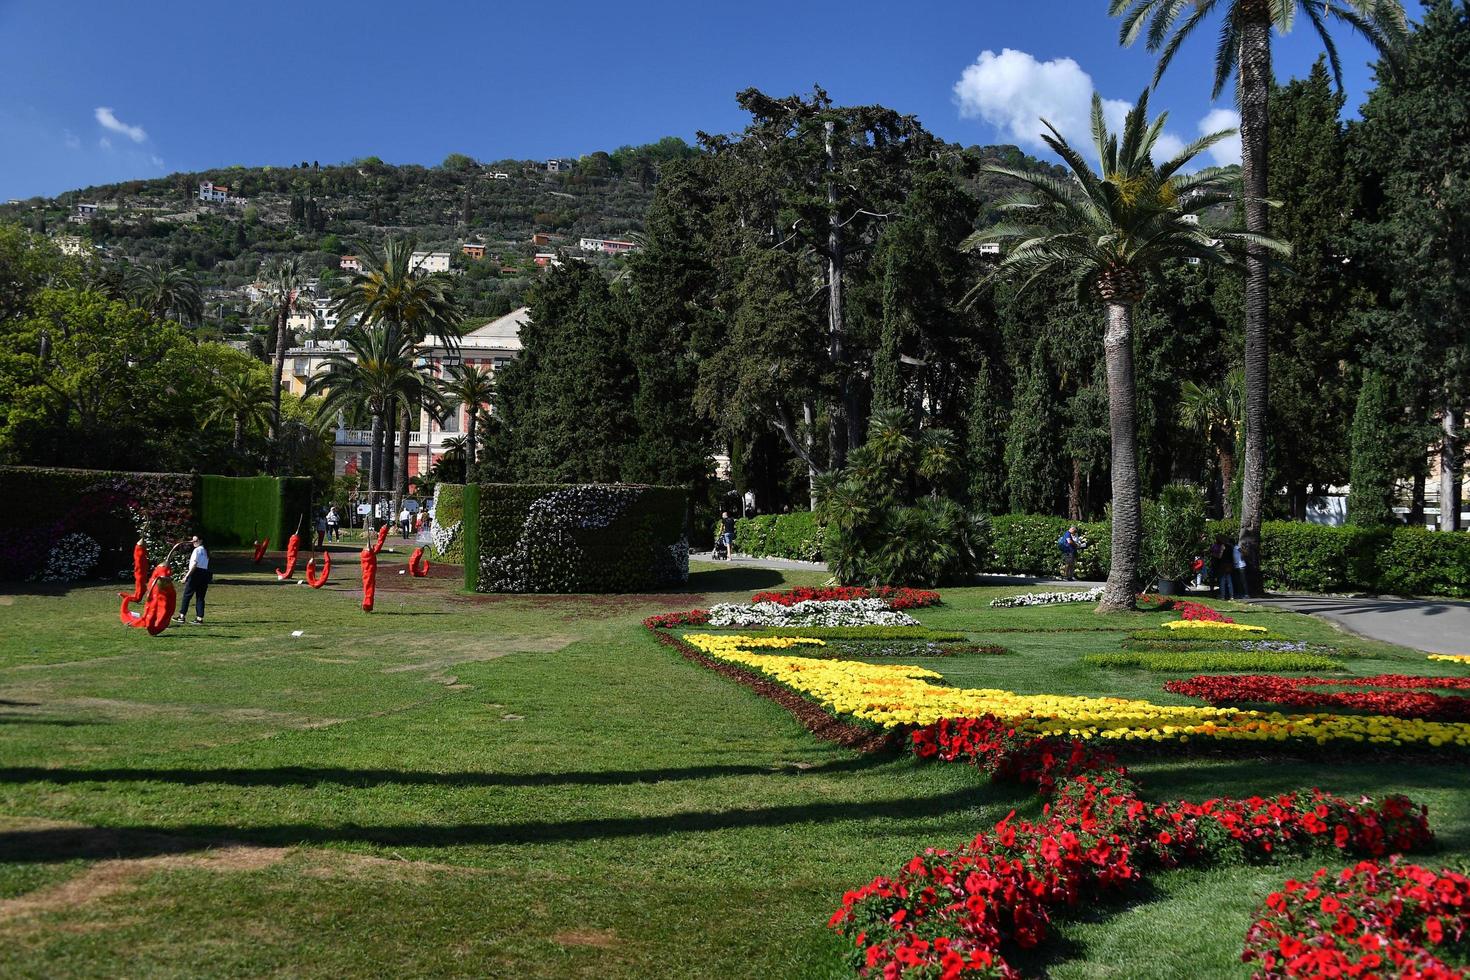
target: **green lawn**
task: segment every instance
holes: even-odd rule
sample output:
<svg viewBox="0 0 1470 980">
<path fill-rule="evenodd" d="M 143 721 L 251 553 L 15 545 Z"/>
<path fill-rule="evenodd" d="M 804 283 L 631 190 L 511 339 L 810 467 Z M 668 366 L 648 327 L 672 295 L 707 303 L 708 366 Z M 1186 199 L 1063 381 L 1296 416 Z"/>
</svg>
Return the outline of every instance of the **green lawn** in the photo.
<svg viewBox="0 0 1470 980">
<path fill-rule="evenodd" d="M 241 558 L 221 555 L 206 628 L 172 628 L 156 639 L 117 624 L 115 588 L 0 592 L 0 973 L 10 976 L 265 974 L 845 976 L 840 949 L 824 923 L 844 892 L 928 846 L 955 846 L 1015 808 L 1034 813 L 1036 797 L 1013 787 L 990 787 L 965 766 L 917 766 L 907 757 L 863 757 L 815 740 L 780 708 L 662 647 L 638 625 L 643 615 L 747 597 L 753 589 L 815 583 L 819 576 L 697 566 L 688 595 L 653 597 L 466 597 L 451 579 L 408 580 L 385 554 L 376 613 L 358 610 L 351 551 L 342 551 L 334 583 L 322 592 L 282 584 Z M 1154 877 L 1132 903 L 1101 907 L 1064 926 L 1038 967 L 1057 977 L 1246 976 L 1237 959 L 1250 910 L 1274 884 L 1313 865 L 1188 870 Z M 956 684 L 1181 700 L 1159 690 L 1172 675 L 1083 667 L 1079 655 L 1115 649 L 1125 629 L 1164 621 L 1163 613 L 1102 621 L 1085 606 L 991 611 L 985 603 L 1004 589 L 945 590 L 946 606 L 918 612 L 921 620 L 1015 652 L 921 660 Z M 1320 763 L 1301 756 L 1223 757 L 1156 754 L 1131 762 L 1156 797 L 1246 794 L 1315 784 L 1346 795 L 1400 791 L 1429 803 L 1446 864 L 1470 860 L 1470 786 L 1463 757 L 1377 755 Z M 1317 621 L 1274 610 L 1237 616 L 1291 636 L 1342 647 L 1351 672 L 1455 673 L 1419 654 L 1345 636 Z"/>
</svg>

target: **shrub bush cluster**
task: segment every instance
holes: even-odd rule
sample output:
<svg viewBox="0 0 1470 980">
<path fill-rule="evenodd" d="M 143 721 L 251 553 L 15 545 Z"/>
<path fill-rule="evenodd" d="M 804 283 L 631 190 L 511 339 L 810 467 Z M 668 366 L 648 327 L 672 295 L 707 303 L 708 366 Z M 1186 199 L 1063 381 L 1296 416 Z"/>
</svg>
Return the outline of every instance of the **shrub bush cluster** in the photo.
<svg viewBox="0 0 1470 980">
<path fill-rule="evenodd" d="M 1056 542 L 1073 522 L 1060 517 L 1039 515 L 1002 515 L 992 517 L 990 556 L 984 570 L 993 573 L 1034 576 L 1053 576 L 1060 573 L 1063 558 Z M 1076 525 L 1087 544 L 1078 554 L 1074 573 L 1079 579 L 1105 580 L 1110 559 L 1110 526 L 1104 522 L 1081 522 Z"/>
<path fill-rule="evenodd" d="M 1339 670 L 1344 665 L 1320 654 L 1225 651 L 1186 651 L 1124 651 L 1086 655 L 1082 659 L 1087 665 L 1106 668 L 1136 668 L 1154 672 L 1185 672 L 1205 670 L 1234 671 L 1264 671 L 1275 672 L 1309 670 Z"/>
<path fill-rule="evenodd" d="M 632 485 L 545 485 L 479 484 L 476 492 L 464 494 L 465 524 L 475 523 L 478 533 L 464 538 L 467 585 L 480 592 L 559 593 L 647 591 L 682 584 L 688 580 L 688 548 L 685 493 L 682 489 Z"/>
<path fill-rule="evenodd" d="M 761 557 L 773 557 L 804 561 L 822 561 L 821 538 L 822 530 L 813 514 L 807 510 L 784 514 L 772 514 L 736 519 L 735 550 L 742 554 Z"/>
</svg>

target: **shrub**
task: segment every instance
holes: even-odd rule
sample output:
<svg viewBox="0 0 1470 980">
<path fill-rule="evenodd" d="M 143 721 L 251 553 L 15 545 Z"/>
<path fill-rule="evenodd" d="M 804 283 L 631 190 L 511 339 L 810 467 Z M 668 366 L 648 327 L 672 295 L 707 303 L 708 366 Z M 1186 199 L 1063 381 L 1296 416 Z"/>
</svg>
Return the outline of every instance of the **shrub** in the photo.
<svg viewBox="0 0 1470 980">
<path fill-rule="evenodd" d="M 1146 502 L 1143 511 L 1142 568 L 1146 579 L 1181 580 L 1190 572 L 1192 562 L 1202 549 L 1206 520 L 1204 495 L 1197 487 L 1184 483 L 1173 483 L 1163 489 L 1157 501 Z"/>
<path fill-rule="evenodd" d="M 1395 594 L 1470 597 L 1470 533 L 1433 532 L 1417 527 L 1395 528 L 1388 541 L 1376 555 L 1377 563 L 1376 591 Z"/>
<path fill-rule="evenodd" d="M 1137 668 L 1153 672 L 1233 671 L 1262 671 L 1279 672 L 1309 670 L 1342 670 L 1344 664 L 1319 655 L 1302 653 L 1206 652 L 1185 651 L 1177 652 L 1149 652 L 1125 651 L 1085 655 L 1081 661 L 1091 666 L 1107 668 Z"/>
<path fill-rule="evenodd" d="M 481 592 L 624 592 L 662 588 L 688 581 L 688 545 L 685 529 L 685 495 L 682 489 L 627 485 L 534 485 L 480 484 L 464 495 L 465 522 L 478 530 L 464 539 L 467 584 Z"/>
<path fill-rule="evenodd" d="M 793 513 L 761 515 L 753 518 L 739 518 L 736 522 L 736 550 L 743 554 L 762 557 L 774 557 L 804 561 L 820 561 L 822 557 L 821 544 L 821 529 L 814 514 L 808 511 L 798 511 Z"/>
<path fill-rule="evenodd" d="M 1053 576 L 1060 573 L 1063 558 L 1056 542 L 1072 523 L 1076 523 L 1080 534 L 1088 544 L 1078 552 L 1075 572 L 1080 579 L 1105 580 L 1110 559 L 1110 526 L 1104 522 L 1070 522 L 1064 518 L 1044 515 L 999 515 L 991 518 L 989 558 L 984 564 L 984 570 L 995 573 L 1034 576 Z"/>
</svg>

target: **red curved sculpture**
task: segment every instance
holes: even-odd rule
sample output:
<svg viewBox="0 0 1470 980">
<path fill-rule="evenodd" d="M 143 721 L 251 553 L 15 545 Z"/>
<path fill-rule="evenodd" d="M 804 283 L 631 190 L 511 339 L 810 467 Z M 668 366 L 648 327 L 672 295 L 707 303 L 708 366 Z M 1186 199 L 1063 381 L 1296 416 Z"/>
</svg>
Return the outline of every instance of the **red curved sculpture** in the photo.
<svg viewBox="0 0 1470 980">
<path fill-rule="evenodd" d="M 372 549 L 375 555 L 381 551 L 383 547 L 389 531 L 389 525 L 384 523 L 380 528 L 377 534 L 376 542 Z"/>
<path fill-rule="evenodd" d="M 424 556 L 424 547 L 418 547 L 411 554 L 408 565 L 408 570 L 411 576 L 416 577 L 426 577 L 429 572 L 430 564 Z"/>
<path fill-rule="evenodd" d="M 119 597 L 124 599 L 124 610 L 129 603 L 141 601 L 144 596 L 149 575 L 148 570 L 148 557 L 145 542 L 140 538 L 133 549 L 133 565 L 134 587 L 132 593 L 119 593 Z"/>
<path fill-rule="evenodd" d="M 319 589 L 327 583 L 331 568 L 331 556 L 329 552 L 323 552 L 323 566 L 320 576 L 316 576 L 314 570 L 315 558 L 309 559 L 305 567 L 305 577 L 309 586 L 314 589 Z"/>
<path fill-rule="evenodd" d="M 262 561 L 267 549 L 269 545 L 269 537 L 256 543 L 254 547 L 253 558 L 254 563 L 258 564 Z"/>
<path fill-rule="evenodd" d="M 294 573 L 298 559 L 300 542 L 299 534 L 293 534 L 288 541 L 285 558 L 286 566 L 284 570 L 277 568 L 276 573 L 279 581 L 287 581 L 291 579 Z"/>
<path fill-rule="evenodd" d="M 372 612 L 374 603 L 377 566 L 377 553 L 372 547 L 366 547 L 360 552 L 361 576 L 363 591 L 362 609 L 366 612 Z"/>
<path fill-rule="evenodd" d="M 167 628 L 176 610 L 177 598 L 168 564 L 164 563 L 155 567 L 146 588 L 143 613 L 133 613 L 128 607 L 133 600 L 127 595 L 122 596 L 123 600 L 119 615 L 123 624 L 137 628 L 146 628 L 150 635 L 157 635 Z"/>
</svg>

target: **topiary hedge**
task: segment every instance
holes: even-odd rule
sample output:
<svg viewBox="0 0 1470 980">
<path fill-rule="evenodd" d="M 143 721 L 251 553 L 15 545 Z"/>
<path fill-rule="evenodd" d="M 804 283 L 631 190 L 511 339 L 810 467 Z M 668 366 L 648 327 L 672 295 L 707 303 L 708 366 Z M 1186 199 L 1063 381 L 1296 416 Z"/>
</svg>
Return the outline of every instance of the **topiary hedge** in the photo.
<svg viewBox="0 0 1470 980">
<path fill-rule="evenodd" d="M 1075 569 L 1077 578 L 1102 581 L 1106 578 L 1110 557 L 1110 525 L 1105 522 L 1071 522 L 1061 517 L 1042 515 L 1000 515 L 991 518 L 991 557 L 985 571 L 993 573 L 1032 576 L 1055 576 L 1061 573 L 1063 558 L 1056 541 L 1074 523 L 1088 544 L 1078 554 Z"/>
<path fill-rule="evenodd" d="M 311 482 L 308 478 L 236 477 L 206 475 L 199 477 L 197 522 L 209 547 L 245 547 L 260 539 L 269 538 L 274 548 L 283 550 L 292 533 L 308 534 L 313 526 L 311 512 Z"/>
<path fill-rule="evenodd" d="M 432 558 L 442 563 L 455 564 L 464 564 L 464 519 L 465 485 L 440 483 L 436 485 L 431 511 Z"/>
<path fill-rule="evenodd" d="M 0 524 L 0 580 L 17 581 L 35 579 L 62 581 L 99 577 L 115 578 L 131 576 L 133 544 L 142 536 L 154 561 L 160 560 L 170 547 L 193 529 L 198 485 L 193 475 L 0 466 L 0 498 L 8 501 L 17 518 Z"/>
<path fill-rule="evenodd" d="M 479 592 L 626 592 L 650 590 L 684 584 L 688 578 L 688 546 L 685 491 L 675 488 L 626 485 L 530 485 L 479 484 L 474 507 L 471 511 L 471 494 L 465 494 L 465 524 L 475 523 L 477 535 L 464 541 L 467 585 Z"/>
</svg>

